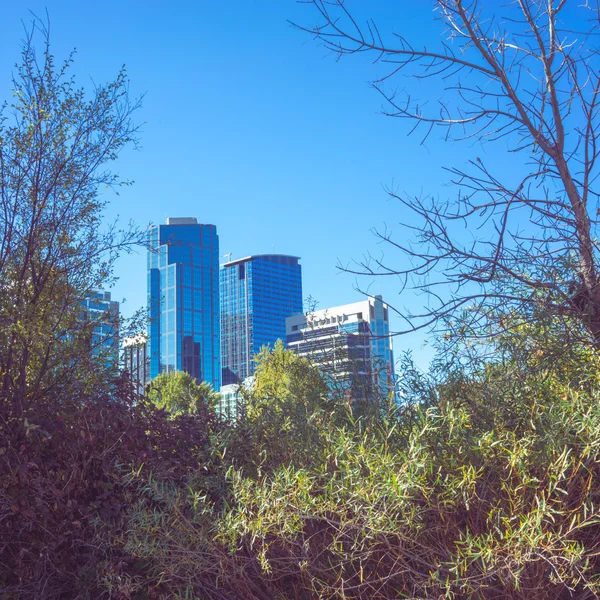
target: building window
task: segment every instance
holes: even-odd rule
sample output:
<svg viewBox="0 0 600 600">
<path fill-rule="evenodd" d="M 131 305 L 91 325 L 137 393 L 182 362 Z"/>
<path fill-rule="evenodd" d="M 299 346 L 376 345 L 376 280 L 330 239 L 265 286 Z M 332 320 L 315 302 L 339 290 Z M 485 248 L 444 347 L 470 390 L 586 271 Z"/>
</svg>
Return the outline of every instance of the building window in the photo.
<svg viewBox="0 0 600 600">
<path fill-rule="evenodd" d="M 192 285 L 192 274 L 191 269 L 189 266 L 185 265 L 183 267 L 183 285 L 187 287 L 191 287 Z"/>
</svg>

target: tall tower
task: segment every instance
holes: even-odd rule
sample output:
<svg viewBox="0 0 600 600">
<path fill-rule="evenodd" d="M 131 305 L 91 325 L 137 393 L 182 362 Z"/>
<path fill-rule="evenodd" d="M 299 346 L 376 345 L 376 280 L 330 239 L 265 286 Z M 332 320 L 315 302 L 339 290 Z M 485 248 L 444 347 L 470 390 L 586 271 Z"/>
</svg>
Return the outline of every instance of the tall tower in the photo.
<svg viewBox="0 0 600 600">
<path fill-rule="evenodd" d="M 198 381 L 206 381 L 219 390 L 221 377 L 220 360 L 219 285 L 219 247 L 216 226 L 198 224 L 196 218 L 168 218 L 165 225 L 152 226 L 149 230 L 148 277 L 148 305 L 150 320 L 148 331 L 149 343 L 150 378 L 156 377 L 159 373 L 180 370 L 187 372 Z"/>
<path fill-rule="evenodd" d="M 222 384 L 226 385 L 242 381 L 254 373 L 254 357 L 264 345 L 273 344 L 278 338 L 285 342 L 286 336 L 285 318 L 302 312 L 302 275 L 298 257 L 274 254 L 252 256 L 228 262 L 220 267 L 221 316 L 221 350 Z"/>
</svg>

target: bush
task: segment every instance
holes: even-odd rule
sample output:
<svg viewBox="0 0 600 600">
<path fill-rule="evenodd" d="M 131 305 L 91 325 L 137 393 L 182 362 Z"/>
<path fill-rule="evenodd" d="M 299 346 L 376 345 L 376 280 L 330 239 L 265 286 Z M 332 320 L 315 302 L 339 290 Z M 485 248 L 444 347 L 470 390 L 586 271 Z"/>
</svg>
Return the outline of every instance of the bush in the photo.
<svg viewBox="0 0 600 600">
<path fill-rule="evenodd" d="M 168 481 L 173 485 L 183 485 L 189 473 L 204 464 L 204 454 L 208 452 L 211 432 L 217 422 L 209 416 L 167 418 L 166 414 L 140 398 L 135 404 L 133 395 L 124 383 L 118 382 L 115 394 L 71 399 L 46 399 L 27 408 L 24 417 L 14 416 L 10 404 L 2 406 L 0 412 L 0 463 L 3 476 L 0 481 L 0 518 L 4 534 L 0 540 L 0 585 L 6 598 L 96 598 L 104 591 L 103 582 L 137 573 L 137 568 L 123 549 L 123 518 L 133 498 L 124 475 L 134 469 L 139 472 L 152 472 L 156 481 Z"/>
<path fill-rule="evenodd" d="M 600 591 L 599 566 L 596 553 L 599 540 L 600 391 L 597 384 L 598 359 L 594 351 L 580 352 L 570 367 L 566 358 L 562 369 L 550 368 L 535 351 L 528 360 L 487 363 L 481 368 L 461 373 L 453 368 L 438 388 L 428 410 L 413 407 L 410 421 L 399 434 L 397 424 L 364 430 L 348 419 L 347 424 L 314 422 L 320 441 L 316 456 L 282 464 L 277 445 L 266 447 L 263 432 L 231 430 L 228 444 L 235 446 L 236 435 L 250 436 L 246 443 L 263 447 L 263 465 L 255 472 L 235 463 L 228 470 L 226 501 L 217 504 L 207 496 L 207 478 L 189 479 L 186 487 L 139 486 L 140 497 L 146 497 L 129 514 L 127 550 L 136 558 L 145 560 L 153 579 L 168 581 L 169 597 L 182 598 L 399 598 L 594 598 Z M 281 405 L 280 421 L 285 423 L 285 406 Z"/>
</svg>

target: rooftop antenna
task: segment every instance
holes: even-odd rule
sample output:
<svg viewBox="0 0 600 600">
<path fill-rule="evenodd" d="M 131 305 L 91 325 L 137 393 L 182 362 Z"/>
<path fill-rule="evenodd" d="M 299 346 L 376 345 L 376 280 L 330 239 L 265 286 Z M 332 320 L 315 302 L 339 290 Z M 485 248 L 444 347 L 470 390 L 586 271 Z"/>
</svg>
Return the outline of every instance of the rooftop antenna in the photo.
<svg viewBox="0 0 600 600">
<path fill-rule="evenodd" d="M 225 253 L 227 254 L 223 255 L 223 258 L 227 258 L 227 261 L 225 262 L 230 262 L 231 260 L 232 254 L 231 252 L 229 253 Z"/>
</svg>

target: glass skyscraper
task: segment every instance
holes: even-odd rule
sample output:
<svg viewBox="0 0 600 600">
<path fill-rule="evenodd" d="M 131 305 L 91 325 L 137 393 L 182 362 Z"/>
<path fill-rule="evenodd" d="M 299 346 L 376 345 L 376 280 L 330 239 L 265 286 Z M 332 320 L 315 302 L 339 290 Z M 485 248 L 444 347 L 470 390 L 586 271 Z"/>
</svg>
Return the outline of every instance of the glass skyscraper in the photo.
<svg viewBox="0 0 600 600">
<path fill-rule="evenodd" d="M 90 350 L 95 357 L 102 360 L 107 367 L 116 369 L 118 365 L 119 345 L 118 321 L 119 317 L 119 302 L 111 300 L 111 293 L 104 291 L 94 291 L 81 302 L 82 309 L 82 317 L 84 322 L 91 325 L 89 344 Z"/>
<path fill-rule="evenodd" d="M 219 288 L 219 244 L 215 225 L 198 224 L 196 218 L 168 218 L 165 225 L 152 226 L 149 231 L 148 275 L 149 341 L 150 378 L 156 377 L 159 373 L 178 370 L 187 372 L 198 381 L 206 381 L 219 390 L 221 377 L 220 355 Z"/>
<path fill-rule="evenodd" d="M 303 307 L 301 266 L 298 257 L 274 254 L 252 256 L 228 262 L 220 267 L 221 318 L 221 344 L 222 385 L 226 385 L 243 381 L 247 377 L 254 373 L 254 357 L 264 345 L 274 344 L 277 339 L 286 340 L 286 317 L 302 312 Z"/>
</svg>

